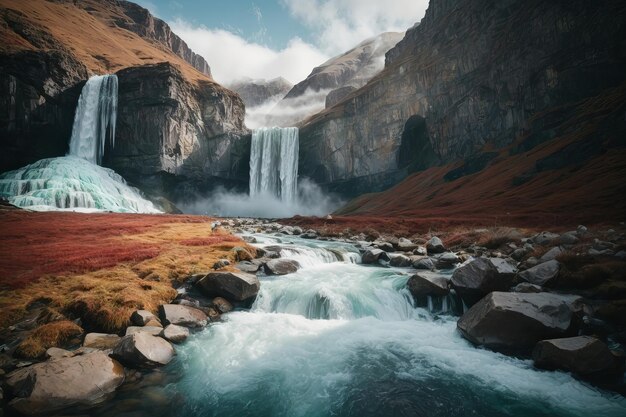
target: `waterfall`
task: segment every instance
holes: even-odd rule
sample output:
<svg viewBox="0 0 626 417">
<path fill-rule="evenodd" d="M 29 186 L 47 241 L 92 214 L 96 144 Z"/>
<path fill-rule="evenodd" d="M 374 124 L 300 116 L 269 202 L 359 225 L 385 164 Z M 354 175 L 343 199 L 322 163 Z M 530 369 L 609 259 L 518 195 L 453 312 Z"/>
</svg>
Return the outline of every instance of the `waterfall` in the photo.
<svg viewBox="0 0 626 417">
<path fill-rule="evenodd" d="M 107 140 L 112 148 L 114 144 L 117 109 L 118 80 L 116 75 L 98 75 L 90 78 L 82 89 L 77 106 L 70 143 L 69 155 L 79 157 L 97 165 L 101 164 Z"/>
<path fill-rule="evenodd" d="M 297 181 L 299 145 L 298 140 L 298 128 L 292 127 L 285 128 L 274 127 L 256 129 L 253 133 L 252 138 L 250 162 L 250 196 L 255 197 L 263 195 L 268 195 L 276 197 L 285 202 L 295 202 L 297 195 Z"/>
</svg>

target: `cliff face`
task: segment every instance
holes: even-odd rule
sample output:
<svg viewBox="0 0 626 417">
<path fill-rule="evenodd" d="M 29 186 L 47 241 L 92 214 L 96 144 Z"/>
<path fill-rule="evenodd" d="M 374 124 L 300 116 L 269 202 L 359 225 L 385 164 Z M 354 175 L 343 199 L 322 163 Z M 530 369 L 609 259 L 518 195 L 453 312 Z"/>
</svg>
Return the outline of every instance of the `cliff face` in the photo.
<svg viewBox="0 0 626 417">
<path fill-rule="evenodd" d="M 536 143 L 556 137 L 548 120 L 533 122 L 536 115 L 559 108 L 565 111 L 580 101 L 617 86 L 625 79 L 626 56 L 624 15 L 626 7 L 622 1 L 610 0 L 601 2 L 520 0 L 494 1 L 432 0 L 423 22 L 408 31 L 404 39 L 387 53 L 385 69 L 362 88 L 350 94 L 339 103 L 304 122 L 301 131 L 300 173 L 347 195 L 354 195 L 353 190 L 373 191 L 387 187 L 410 172 L 476 155 L 486 149 L 504 147 L 533 128 Z"/>
<path fill-rule="evenodd" d="M 255 107 L 261 105 L 271 99 L 281 99 L 294 86 L 288 81 L 281 77 L 270 80 L 251 80 L 253 79 L 239 81 L 228 86 L 229 88 L 238 93 L 243 100 L 247 107 Z"/>
<path fill-rule="evenodd" d="M 59 1 L 38 1 L 0 0 L 0 93 L 0 172 L 16 168 L 43 158 L 64 155 L 67 151 L 76 104 L 82 87 L 91 74 L 118 72 L 120 79 L 117 148 L 104 159 L 130 181 L 151 191 L 170 194 L 175 190 L 190 189 L 194 191 L 205 189 L 212 179 L 239 180 L 239 164 L 228 155 L 239 155 L 245 147 L 247 132 L 243 124 L 244 106 L 238 95 L 211 80 L 209 65 L 197 55 L 160 20 L 153 17 L 144 9 L 132 3 L 111 0 Z"/>
<path fill-rule="evenodd" d="M 167 63 L 128 68 L 118 72 L 119 86 L 119 102 L 115 148 L 105 156 L 104 165 L 111 167 L 130 182 L 151 193 L 179 200 L 185 198 L 185 194 L 204 191 L 218 184 L 247 186 L 250 137 L 243 123 L 244 107 L 241 99 L 228 90 L 209 82 L 196 86 L 185 79 L 179 70 Z"/>
</svg>

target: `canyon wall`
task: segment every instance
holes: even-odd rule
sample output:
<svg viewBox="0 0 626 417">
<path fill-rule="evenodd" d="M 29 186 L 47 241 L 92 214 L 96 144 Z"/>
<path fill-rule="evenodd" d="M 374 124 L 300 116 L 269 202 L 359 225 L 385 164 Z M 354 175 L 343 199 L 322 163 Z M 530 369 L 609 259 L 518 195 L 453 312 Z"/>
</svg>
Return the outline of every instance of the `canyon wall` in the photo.
<svg viewBox="0 0 626 417">
<path fill-rule="evenodd" d="M 301 128 L 300 174 L 345 195 L 355 195 L 363 190 L 374 191 L 386 188 L 411 172 L 459 159 L 475 157 L 490 149 L 498 149 L 510 144 L 532 127 L 536 144 L 554 137 L 549 120 L 541 118 L 541 127 L 534 122 L 537 115 L 559 108 L 565 111 L 580 101 L 617 86 L 624 81 L 626 64 L 625 26 L 626 4 L 616 0 L 593 2 L 582 0 L 565 1 L 517 0 L 432 0 L 422 23 L 410 29 L 402 41 L 387 53 L 385 69 L 365 86 L 350 94 L 337 104 L 303 122 Z"/>
</svg>

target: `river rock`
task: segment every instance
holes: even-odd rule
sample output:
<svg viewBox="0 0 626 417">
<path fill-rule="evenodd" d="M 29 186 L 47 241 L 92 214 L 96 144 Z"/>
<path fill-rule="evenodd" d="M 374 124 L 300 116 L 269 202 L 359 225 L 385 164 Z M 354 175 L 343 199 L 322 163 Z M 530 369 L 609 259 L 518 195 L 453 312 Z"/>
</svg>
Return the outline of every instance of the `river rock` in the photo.
<svg viewBox="0 0 626 417">
<path fill-rule="evenodd" d="M 523 282 L 518 284 L 512 289 L 513 292 L 526 293 L 536 293 L 543 292 L 543 288 L 539 285 L 533 284 L 527 282 Z"/>
<path fill-rule="evenodd" d="M 445 252 L 436 258 L 437 262 L 436 266 L 440 269 L 448 269 L 452 268 L 456 264 L 460 262 L 459 257 L 455 254 L 451 252 Z"/>
<path fill-rule="evenodd" d="M 30 414 L 50 413 L 56 410 L 71 406 L 87 406 L 98 402 L 111 393 L 124 381 L 124 368 L 117 361 L 110 358 L 105 352 L 96 351 L 91 353 L 65 358 L 52 360 L 21 369 L 9 374 L 6 382 L 16 397 L 9 404 L 21 414 Z"/>
<path fill-rule="evenodd" d="M 499 277 L 505 279 L 513 281 L 514 278 L 518 271 L 517 267 L 513 265 L 506 260 L 502 258 L 489 258 L 489 260 L 494 266 L 497 269 Z"/>
<path fill-rule="evenodd" d="M 435 265 L 432 259 L 428 257 L 423 257 L 419 259 L 418 259 L 413 262 L 413 267 L 416 269 L 431 270 L 435 269 Z"/>
<path fill-rule="evenodd" d="M 289 259 L 273 259 L 263 264 L 266 274 L 271 275 L 284 275 L 296 272 L 297 270 L 301 268 L 300 264 L 297 261 Z"/>
<path fill-rule="evenodd" d="M 232 311 L 234 307 L 233 306 L 229 301 L 221 297 L 215 297 L 212 301 L 212 305 L 222 314 L 228 313 L 228 312 Z"/>
<path fill-rule="evenodd" d="M 397 244 L 395 245 L 397 249 L 401 251 L 410 252 L 418 248 L 418 247 L 419 246 L 410 240 L 405 238 L 399 238 Z"/>
<path fill-rule="evenodd" d="M 393 244 L 389 242 L 383 241 L 375 241 L 377 242 L 373 242 L 374 247 L 386 252 L 393 252 L 395 249 Z"/>
<path fill-rule="evenodd" d="M 48 349 L 47 349 L 45 354 L 46 358 L 55 359 L 70 357 L 74 356 L 73 352 L 71 352 L 67 350 L 56 347 L 52 347 Z"/>
<path fill-rule="evenodd" d="M 85 337 L 83 343 L 83 347 L 99 349 L 105 350 L 114 348 L 118 343 L 121 337 L 115 334 L 95 333 L 88 333 Z"/>
<path fill-rule="evenodd" d="M 450 280 L 442 276 L 433 274 L 419 273 L 410 277 L 407 282 L 407 286 L 413 297 L 434 296 L 446 296 L 449 292 L 449 286 Z"/>
<path fill-rule="evenodd" d="M 489 293 L 493 291 L 507 291 L 512 285 L 512 278 L 505 276 L 500 276 L 497 269 L 489 259 L 485 258 L 477 258 L 472 261 L 460 267 L 454 271 L 451 282 L 452 286 L 467 305 L 472 305 Z"/>
<path fill-rule="evenodd" d="M 562 250 L 561 248 L 557 246 L 552 248 L 544 254 L 539 258 L 539 262 L 541 263 L 554 260 L 560 255 L 564 252 Z"/>
<path fill-rule="evenodd" d="M 262 264 L 258 264 L 253 262 L 247 261 L 243 261 L 238 263 L 234 266 L 242 272 L 250 273 L 254 273 L 258 272 Z"/>
<path fill-rule="evenodd" d="M 386 261 L 390 261 L 389 255 L 384 251 L 380 249 L 374 248 L 376 249 L 368 249 L 363 253 L 362 258 L 362 264 L 371 264 L 376 263 L 381 260 Z"/>
<path fill-rule="evenodd" d="M 230 261 L 226 259 L 220 259 L 213 264 L 212 269 L 214 270 L 218 270 L 230 265 Z"/>
<path fill-rule="evenodd" d="M 126 336 L 134 334 L 140 332 L 144 332 L 149 334 L 153 336 L 159 336 L 163 330 L 163 328 L 159 326 L 128 326 L 125 333 Z"/>
<path fill-rule="evenodd" d="M 392 266 L 397 267 L 408 267 L 412 265 L 411 259 L 408 257 L 404 255 L 396 255 L 391 257 L 389 264 Z"/>
<path fill-rule="evenodd" d="M 223 297 L 230 301 L 243 301 L 253 299 L 257 294 L 260 288 L 260 282 L 256 276 L 248 273 L 224 272 L 213 272 L 208 274 L 197 283 L 197 285 L 201 292 L 210 297 Z"/>
<path fill-rule="evenodd" d="M 539 340 L 568 336 L 572 331 L 572 312 L 579 297 L 558 295 L 549 293 L 518 293 L 492 292 L 469 309 L 457 322 L 457 327 L 463 336 L 473 343 L 495 349 L 530 350 Z"/>
<path fill-rule="evenodd" d="M 188 338 L 190 333 L 188 329 L 184 327 L 172 324 L 171 324 L 162 329 L 162 337 L 169 341 L 173 343 L 182 343 Z"/>
<path fill-rule="evenodd" d="M 206 314 L 202 311 L 196 308 L 183 305 L 173 304 L 166 304 L 159 307 L 159 313 L 164 324 L 174 324 L 186 327 L 196 328 L 205 326 L 208 321 Z"/>
<path fill-rule="evenodd" d="M 422 246 L 419 246 L 413 250 L 412 253 L 415 255 L 421 256 L 425 256 L 427 255 L 427 251 L 426 247 Z"/>
<path fill-rule="evenodd" d="M 152 312 L 145 310 L 138 310 L 133 312 L 130 318 L 131 323 L 136 326 L 144 326 L 152 320 L 156 320 L 157 318 Z"/>
<path fill-rule="evenodd" d="M 579 238 L 576 235 L 577 231 L 571 231 L 561 235 L 559 239 L 560 243 L 564 245 L 573 245 L 579 242 Z"/>
<path fill-rule="evenodd" d="M 174 350 L 170 343 L 160 337 L 156 337 L 146 332 L 138 332 L 123 337 L 110 355 L 125 365 L 134 368 L 152 368 L 165 365 L 170 362 L 174 354 Z"/>
<path fill-rule="evenodd" d="M 554 233 L 544 231 L 532 237 L 532 239 L 533 243 L 538 244 L 543 246 L 547 245 L 551 243 L 558 238 L 559 238 L 559 235 Z"/>
<path fill-rule="evenodd" d="M 537 285 L 544 286 L 553 282 L 558 276 L 560 268 L 560 263 L 554 259 L 540 264 L 521 272 L 519 276 L 526 281 Z"/>
<path fill-rule="evenodd" d="M 540 341 L 535 347 L 532 354 L 535 366 L 541 368 L 553 370 L 558 369 L 583 375 L 595 374 L 605 372 L 615 368 L 616 362 L 612 354 L 606 344 L 596 338 L 588 336 L 576 336 L 576 337 L 553 339 Z"/>
<path fill-rule="evenodd" d="M 439 237 L 433 236 L 426 244 L 427 252 L 430 253 L 441 253 L 445 251 L 446 249 L 443 243 Z"/>
</svg>

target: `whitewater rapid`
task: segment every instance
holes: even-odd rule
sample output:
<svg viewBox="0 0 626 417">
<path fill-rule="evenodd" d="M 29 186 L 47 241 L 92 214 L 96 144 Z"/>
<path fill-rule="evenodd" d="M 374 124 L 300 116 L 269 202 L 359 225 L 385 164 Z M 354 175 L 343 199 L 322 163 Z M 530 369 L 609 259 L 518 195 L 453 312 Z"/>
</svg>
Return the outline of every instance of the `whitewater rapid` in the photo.
<svg viewBox="0 0 626 417">
<path fill-rule="evenodd" d="M 304 268 L 290 275 L 261 277 L 261 291 L 250 311 L 234 311 L 189 340 L 177 353 L 182 379 L 168 388 L 185 399 L 171 411 L 174 415 L 239 416 L 528 416 L 620 416 L 626 413 L 625 398 L 595 389 L 564 373 L 535 370 L 530 361 L 513 358 L 472 346 L 456 332 L 456 317 L 435 315 L 426 309 L 416 308 L 405 286 L 409 275 L 401 269 L 359 265 L 356 248 L 340 243 L 255 235 L 262 246 L 281 244 L 284 256 L 302 261 Z"/>
</svg>

